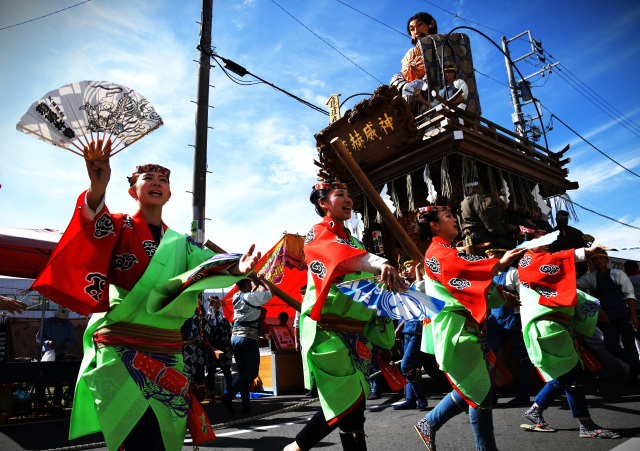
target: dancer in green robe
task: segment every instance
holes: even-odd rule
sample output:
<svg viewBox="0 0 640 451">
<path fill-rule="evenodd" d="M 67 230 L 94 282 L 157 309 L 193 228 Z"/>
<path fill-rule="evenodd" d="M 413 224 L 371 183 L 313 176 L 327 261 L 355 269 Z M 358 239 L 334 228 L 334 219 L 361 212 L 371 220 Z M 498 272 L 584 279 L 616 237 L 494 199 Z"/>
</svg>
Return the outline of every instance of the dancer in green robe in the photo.
<svg viewBox="0 0 640 451">
<path fill-rule="evenodd" d="M 170 197 L 169 170 L 158 165 L 140 165 L 131 177 L 129 193 L 138 203 L 139 211 L 133 216 L 109 213 L 104 204 L 104 196 L 111 172 L 109 162 L 87 161 L 87 169 L 91 183 L 88 191 L 79 198 L 73 219 L 44 271 L 34 283 L 34 288 L 58 303 L 85 314 L 93 313 L 84 337 L 84 354 L 75 395 L 69 435 L 71 439 L 101 431 L 110 450 L 115 450 L 123 444 L 125 450 L 181 449 L 184 441 L 188 411 L 194 402 L 189 392 L 189 380 L 183 373 L 181 325 L 195 312 L 198 293 L 207 288 L 228 287 L 253 268 L 261 255 L 252 255 L 253 245 L 247 254 L 217 254 L 200 248 L 190 237 L 176 233 L 161 222 L 162 209 Z M 208 422 L 196 426 L 210 428 Z"/>
</svg>

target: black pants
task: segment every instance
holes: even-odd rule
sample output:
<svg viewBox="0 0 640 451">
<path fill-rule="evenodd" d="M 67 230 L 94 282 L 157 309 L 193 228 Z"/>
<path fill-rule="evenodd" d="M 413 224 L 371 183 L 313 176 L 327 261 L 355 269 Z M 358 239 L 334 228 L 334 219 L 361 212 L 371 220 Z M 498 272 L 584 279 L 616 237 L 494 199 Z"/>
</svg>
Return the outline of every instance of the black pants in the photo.
<svg viewBox="0 0 640 451">
<path fill-rule="evenodd" d="M 164 446 L 158 421 L 151 407 L 148 407 L 146 411 L 123 442 L 123 449 L 126 451 L 164 451 Z"/>
<path fill-rule="evenodd" d="M 302 451 L 309 450 L 338 427 L 345 432 L 353 432 L 363 430 L 365 419 L 364 415 L 365 407 L 365 398 L 363 396 L 359 403 L 344 417 L 331 425 L 328 424 L 321 409 L 315 414 L 300 432 L 296 435 L 296 442 Z"/>
</svg>

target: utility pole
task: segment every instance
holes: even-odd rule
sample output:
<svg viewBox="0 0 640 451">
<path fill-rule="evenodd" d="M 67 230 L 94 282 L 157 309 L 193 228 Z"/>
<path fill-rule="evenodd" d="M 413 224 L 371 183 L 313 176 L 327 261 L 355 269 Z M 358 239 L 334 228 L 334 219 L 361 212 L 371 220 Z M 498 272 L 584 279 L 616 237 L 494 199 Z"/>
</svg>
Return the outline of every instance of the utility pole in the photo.
<svg viewBox="0 0 640 451">
<path fill-rule="evenodd" d="M 203 0 L 199 50 L 199 63 L 196 116 L 193 173 L 193 218 L 191 230 L 192 237 L 200 244 L 204 244 L 205 201 L 206 197 L 207 149 L 208 113 L 209 101 L 210 58 L 212 53 L 211 42 L 212 18 L 212 0 Z"/>
<path fill-rule="evenodd" d="M 558 62 L 544 66 L 538 71 L 516 82 L 513 69 L 514 64 L 519 61 L 535 55 L 540 62 L 544 64 L 546 60 L 541 42 L 533 39 L 531 32 L 528 30 L 508 40 L 503 36 L 501 40 L 505 57 L 511 95 L 515 111 L 512 115 L 512 120 L 515 126 L 515 132 L 521 136 L 527 138 L 527 133 L 531 133 L 531 139 L 537 141 L 540 137 L 540 131 L 544 133 L 544 129 L 536 126 L 532 126 L 531 122 L 542 117 L 541 109 L 538 106 L 539 100 L 531 96 L 528 79 L 536 75 L 541 74 L 544 78 L 546 70 L 551 74 L 551 68 L 560 63 Z M 511 60 L 508 44 L 524 35 L 528 35 L 531 51 L 515 60 Z M 537 116 L 532 118 L 527 115 L 530 119 L 525 122 L 522 106 L 533 102 L 536 109 Z M 521 99 L 526 101 L 521 103 Z"/>
<path fill-rule="evenodd" d="M 508 44 L 511 40 L 507 40 L 504 35 L 501 39 L 506 62 L 509 83 L 512 100 L 515 112 L 512 115 L 512 121 L 515 126 L 515 131 L 518 135 L 526 137 L 524 120 L 523 120 L 521 107 L 519 99 L 513 71 L 513 66 L 511 62 Z"/>
</svg>

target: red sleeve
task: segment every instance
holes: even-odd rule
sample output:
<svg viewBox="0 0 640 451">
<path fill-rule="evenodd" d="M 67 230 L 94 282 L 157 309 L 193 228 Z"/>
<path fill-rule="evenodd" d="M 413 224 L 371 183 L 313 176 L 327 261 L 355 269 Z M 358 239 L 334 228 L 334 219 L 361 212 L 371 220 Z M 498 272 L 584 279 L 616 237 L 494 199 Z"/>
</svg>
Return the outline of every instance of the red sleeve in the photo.
<svg viewBox="0 0 640 451">
<path fill-rule="evenodd" d="M 519 261 L 519 278 L 521 283 L 540 293 L 539 304 L 552 307 L 568 307 L 577 305 L 577 294 L 574 249 L 552 253 L 528 253 Z"/>
<path fill-rule="evenodd" d="M 435 237 L 428 249 L 425 256 L 425 267 L 430 278 L 441 283 L 465 308 L 469 310 L 476 321 L 480 323 L 485 320 L 487 305 L 487 294 L 492 281 L 491 271 L 495 265 L 495 260 L 480 256 L 470 255 L 452 248 L 441 237 Z"/>
<path fill-rule="evenodd" d="M 78 199 L 73 217 L 47 264 L 35 281 L 32 288 L 57 303 L 85 316 L 98 311 L 107 311 L 108 305 L 107 273 L 109 269 L 112 251 L 117 242 L 120 226 L 123 221 L 122 215 L 111 215 L 106 207 L 97 213 L 93 221 L 87 222 L 82 217 L 81 210 L 86 194 L 82 193 Z"/>
<path fill-rule="evenodd" d="M 315 286 L 316 301 L 311 311 L 310 317 L 315 321 L 319 321 L 329 290 L 335 278 L 351 273 L 335 270 L 339 263 L 350 258 L 365 254 L 366 250 L 357 247 L 342 228 L 338 226 L 329 218 L 325 217 L 323 222 L 315 225 L 307 235 L 304 248 L 305 258 Z"/>
</svg>

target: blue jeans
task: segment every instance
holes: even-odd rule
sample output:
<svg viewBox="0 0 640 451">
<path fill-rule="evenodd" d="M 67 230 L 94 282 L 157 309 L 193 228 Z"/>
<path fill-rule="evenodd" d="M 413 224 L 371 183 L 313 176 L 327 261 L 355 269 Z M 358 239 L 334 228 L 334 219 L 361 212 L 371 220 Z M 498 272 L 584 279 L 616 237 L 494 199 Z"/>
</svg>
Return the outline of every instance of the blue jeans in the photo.
<svg viewBox="0 0 640 451">
<path fill-rule="evenodd" d="M 476 449 L 482 451 L 497 451 L 493 429 L 493 425 L 491 405 L 492 399 L 492 391 L 491 389 L 481 404 L 475 409 L 469 406 L 459 393 L 454 390 L 445 396 L 435 408 L 430 412 L 425 417 L 430 426 L 437 431 L 441 427 L 450 419 L 466 410 L 468 406 L 470 420 L 474 433 L 476 444 Z"/>
<path fill-rule="evenodd" d="M 401 370 L 408 382 L 405 388 L 406 400 L 424 400 L 425 396 L 420 369 L 422 365 L 423 354 L 420 350 L 421 340 L 421 335 L 415 334 L 404 334 L 404 354 L 401 365 Z"/>
<path fill-rule="evenodd" d="M 561 376 L 549 382 L 543 387 L 534 400 L 537 405 L 544 411 L 556 397 L 564 390 L 573 416 L 575 418 L 585 418 L 590 417 L 583 388 L 585 380 L 584 372 L 579 360 L 574 367 L 568 372 Z"/>
<path fill-rule="evenodd" d="M 225 396 L 234 397 L 240 391 L 242 402 L 242 406 L 246 408 L 250 407 L 250 403 L 249 388 L 252 381 L 258 376 L 259 370 L 260 357 L 258 345 L 258 341 L 254 339 L 243 337 L 231 337 L 231 346 L 236 362 L 238 373 L 238 377 L 229 389 L 225 392 Z"/>
</svg>

